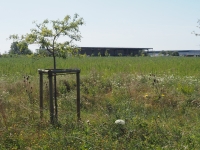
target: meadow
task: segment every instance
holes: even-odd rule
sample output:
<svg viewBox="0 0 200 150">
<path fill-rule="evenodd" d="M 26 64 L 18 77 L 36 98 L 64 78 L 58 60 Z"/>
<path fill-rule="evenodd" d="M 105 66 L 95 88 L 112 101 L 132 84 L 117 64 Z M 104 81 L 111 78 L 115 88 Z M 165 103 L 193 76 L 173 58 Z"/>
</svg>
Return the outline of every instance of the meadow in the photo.
<svg viewBox="0 0 200 150">
<path fill-rule="evenodd" d="M 39 75 L 36 69 L 53 68 L 53 62 L 52 58 L 46 57 L 17 57 L 9 58 L 0 58 L 0 149 L 39 149 L 43 150 L 48 149 L 96 149 L 94 150 L 103 149 L 145 149 L 200 149 L 200 58 L 196 57 L 96 57 L 57 59 L 57 67 L 62 69 L 77 68 L 81 69 L 81 121 L 77 123 L 76 112 L 76 88 L 75 75 L 68 74 L 57 76 L 58 110 L 58 124 L 52 126 L 49 122 L 48 81 L 48 76 L 45 77 L 44 86 L 44 97 L 45 101 L 44 118 L 40 121 L 39 106 Z M 119 124 L 114 122 L 118 119 L 125 120 L 125 124 Z"/>
</svg>

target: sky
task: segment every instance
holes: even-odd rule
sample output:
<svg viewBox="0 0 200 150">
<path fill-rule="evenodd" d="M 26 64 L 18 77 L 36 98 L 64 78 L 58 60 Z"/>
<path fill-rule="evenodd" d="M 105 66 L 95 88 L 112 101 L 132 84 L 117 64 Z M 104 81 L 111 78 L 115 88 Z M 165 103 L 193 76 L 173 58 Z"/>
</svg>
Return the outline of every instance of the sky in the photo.
<svg viewBox="0 0 200 150">
<path fill-rule="evenodd" d="M 0 0 L 0 53 L 4 53 L 9 51 L 12 40 L 8 40 L 9 35 L 16 34 L 23 35 L 30 32 L 30 29 L 35 28 L 35 25 L 31 22 L 36 21 L 40 24 L 44 19 L 55 20 L 59 19 L 61 20 L 67 15 L 73 16 L 76 12 L 80 17 L 84 18 L 85 24 L 79 28 L 82 36 L 81 41 L 76 43 L 78 46 L 95 47 L 128 47 L 153 48 L 153 50 L 200 50 L 200 38 L 191 33 L 194 31 L 200 34 L 200 30 L 198 27 L 198 19 L 200 19 L 200 0 L 55 0 Z M 29 48 L 33 51 L 38 47 L 34 45 L 30 45 Z"/>
</svg>

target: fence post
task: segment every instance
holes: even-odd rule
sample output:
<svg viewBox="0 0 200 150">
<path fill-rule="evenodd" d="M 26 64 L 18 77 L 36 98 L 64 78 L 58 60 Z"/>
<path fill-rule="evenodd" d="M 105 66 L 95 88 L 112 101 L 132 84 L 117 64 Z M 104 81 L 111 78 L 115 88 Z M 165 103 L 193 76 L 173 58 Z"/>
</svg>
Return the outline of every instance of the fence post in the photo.
<svg viewBox="0 0 200 150">
<path fill-rule="evenodd" d="M 49 93 L 50 91 L 49 96 L 50 102 L 49 100 L 50 104 L 50 120 L 51 124 L 54 124 L 54 111 L 53 96 L 53 90 L 52 75 L 52 71 L 50 70 L 48 71 L 49 83 Z"/>
<path fill-rule="evenodd" d="M 76 74 L 77 92 L 77 121 L 79 121 L 81 120 L 80 115 L 80 70 L 78 69 L 72 70 L 74 69 L 68 69 L 64 70 L 60 69 L 53 69 L 55 70 L 50 69 L 46 69 L 44 70 L 38 69 L 39 75 L 40 75 L 39 79 L 40 83 L 39 82 L 40 102 L 40 118 L 42 121 L 43 117 L 43 84 L 43 73 L 48 74 L 49 84 L 49 104 L 50 118 L 50 122 L 51 124 L 55 124 L 57 121 L 57 104 L 55 99 L 55 103 L 54 104 L 53 89 L 53 77 L 54 75 L 55 77 L 56 73 L 69 73 Z"/>
<path fill-rule="evenodd" d="M 41 72 L 39 72 L 40 76 L 40 86 L 39 84 L 40 88 L 39 86 L 40 92 L 40 118 L 42 121 L 43 115 L 43 73 Z"/>
<path fill-rule="evenodd" d="M 76 79 L 77 77 L 76 81 L 77 79 L 77 120 L 80 121 L 81 120 L 80 115 L 80 72 L 79 70 L 76 74 Z"/>
</svg>

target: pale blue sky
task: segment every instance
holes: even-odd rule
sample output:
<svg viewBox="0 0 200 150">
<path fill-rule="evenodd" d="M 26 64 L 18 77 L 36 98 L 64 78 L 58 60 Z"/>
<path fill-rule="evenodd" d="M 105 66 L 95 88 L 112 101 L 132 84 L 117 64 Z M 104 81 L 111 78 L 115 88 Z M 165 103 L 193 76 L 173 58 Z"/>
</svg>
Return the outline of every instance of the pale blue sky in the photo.
<svg viewBox="0 0 200 150">
<path fill-rule="evenodd" d="M 38 23 L 46 19 L 54 20 L 57 19 L 63 19 L 65 15 L 69 15 L 73 16 L 73 14 L 77 13 L 84 18 L 86 24 L 81 27 L 80 29 L 83 39 L 76 44 L 80 46 L 115 47 L 147 47 L 152 48 L 155 50 L 200 50 L 200 37 L 195 36 L 190 32 L 195 31 L 200 33 L 200 29 L 197 28 L 197 22 L 200 17 L 200 0 L 55 0 L 0 0 L 0 18 L 1 22 L 0 27 L 0 52 L 3 53 L 9 50 L 12 41 L 6 40 L 11 34 L 25 34 L 30 31 L 30 29 L 36 27 L 31 23 L 36 19 Z M 32 45 L 31 50 L 36 49 Z"/>
</svg>

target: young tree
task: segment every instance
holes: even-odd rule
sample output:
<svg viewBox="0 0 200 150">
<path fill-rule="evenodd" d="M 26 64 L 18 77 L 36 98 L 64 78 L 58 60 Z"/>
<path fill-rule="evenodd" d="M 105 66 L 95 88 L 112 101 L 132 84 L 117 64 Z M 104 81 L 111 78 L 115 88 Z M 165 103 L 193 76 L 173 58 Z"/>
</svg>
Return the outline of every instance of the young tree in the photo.
<svg viewBox="0 0 200 150">
<path fill-rule="evenodd" d="M 78 53 L 78 49 L 76 45 L 72 42 L 76 41 L 80 41 L 81 39 L 81 35 L 78 27 L 84 24 L 84 20 L 77 15 L 76 13 L 72 19 L 69 15 L 65 16 L 63 20 L 50 20 L 46 19 L 41 23 L 32 22 L 36 25 L 36 28 L 31 29 L 30 32 L 25 35 L 20 36 L 16 35 L 10 35 L 10 37 L 8 38 L 15 40 L 20 43 L 24 41 L 28 44 L 36 44 L 41 47 L 47 50 L 53 57 L 53 69 L 56 69 L 56 56 L 61 56 L 65 57 L 67 53 L 68 54 L 75 55 Z M 54 76 L 54 94 L 56 114 L 57 114 L 56 85 L 56 76 Z M 65 41 L 63 42 L 59 41 L 59 38 L 60 39 L 64 40 L 66 37 Z"/>
<path fill-rule="evenodd" d="M 76 41 L 80 41 L 81 39 L 81 35 L 78 27 L 84 24 L 84 20 L 77 15 L 79 14 L 75 14 L 72 20 L 70 16 L 69 15 L 65 16 L 63 20 L 49 20 L 47 19 L 40 23 L 33 22 L 36 26 L 37 27 L 30 30 L 32 32 L 25 34 L 27 35 L 23 35 L 20 37 L 17 35 L 10 35 L 10 37 L 9 38 L 21 43 L 25 41 L 28 44 L 36 44 L 46 49 L 53 56 L 54 68 L 55 70 L 56 68 L 56 56 L 66 56 L 66 53 L 73 55 L 75 55 L 78 53 L 78 49 L 76 45 L 72 42 Z M 63 37 L 67 37 L 68 38 L 64 42 L 60 42 L 59 39 L 63 39 Z"/>
</svg>

